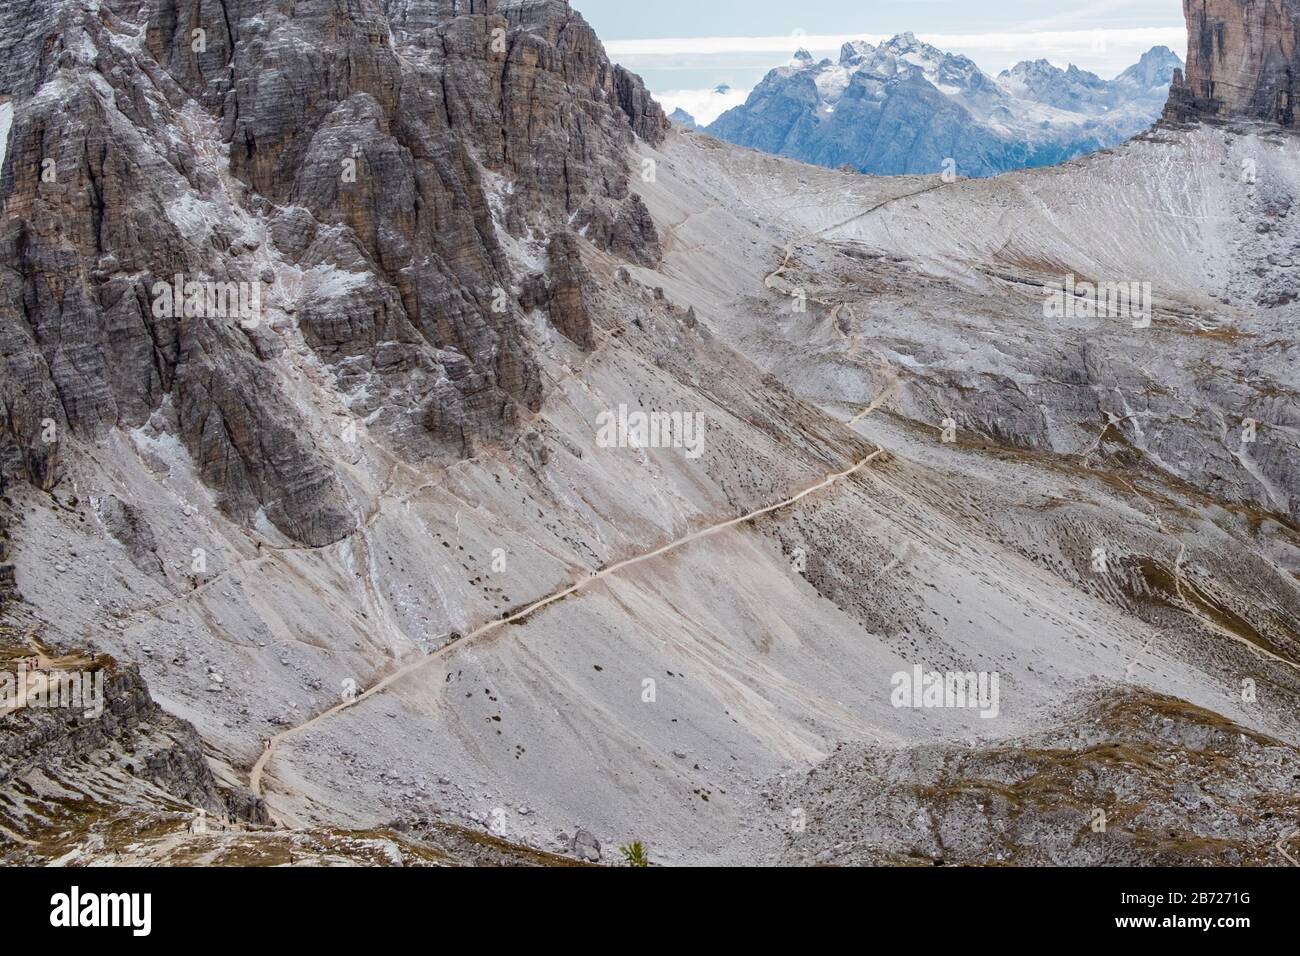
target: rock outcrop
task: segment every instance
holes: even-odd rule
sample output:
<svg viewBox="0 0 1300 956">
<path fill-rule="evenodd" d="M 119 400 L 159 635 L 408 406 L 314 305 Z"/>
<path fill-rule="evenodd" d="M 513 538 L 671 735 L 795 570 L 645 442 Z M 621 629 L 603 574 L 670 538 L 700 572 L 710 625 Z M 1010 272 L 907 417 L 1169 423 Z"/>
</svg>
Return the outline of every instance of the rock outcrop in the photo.
<svg viewBox="0 0 1300 956">
<path fill-rule="evenodd" d="M 49 659 L 33 655 L 55 653 L 37 645 L 27 646 L 14 635 L 32 621 L 25 607 L 10 606 L 0 627 L 0 653 L 5 681 L 4 734 L 0 736 L 0 816 L 8 833 L 23 832 L 45 813 L 83 821 L 109 814 L 116 809 L 201 811 L 215 821 L 266 824 L 270 819 L 264 802 L 241 788 L 224 786 L 215 779 L 194 726 L 164 712 L 152 697 L 138 669 L 107 656 L 74 655 Z M 14 682 L 35 673 L 52 680 L 65 673 L 99 689 L 78 699 L 78 707 L 16 703 Z M 84 807 L 63 798 L 73 789 L 86 798 Z"/>
<path fill-rule="evenodd" d="M 570 232 L 557 232 L 552 236 L 548 248 L 548 265 L 546 273 L 533 274 L 525 284 L 521 302 L 525 308 L 540 308 L 546 311 L 552 326 L 585 350 L 593 347 L 592 317 L 589 299 L 591 276 L 582 262 L 577 239 Z"/>
<path fill-rule="evenodd" d="M 151 527 L 138 508 L 111 494 L 103 497 L 98 504 L 98 515 L 108 533 L 125 548 L 128 556 L 134 565 L 147 573 L 161 576 L 165 574 L 163 563 L 157 553 L 157 542 Z"/>
<path fill-rule="evenodd" d="M 789 836 L 784 863 L 846 865 L 1104 865 L 1225 866 L 1274 864 L 1278 840 L 1287 838 L 1299 803 L 1291 784 L 1300 768 L 1300 752 L 1293 746 L 1242 727 L 1184 701 L 1117 688 L 1105 694 L 1071 725 L 993 747 L 934 746 L 912 749 L 843 746 L 783 800 L 807 821 L 807 828 Z"/>
<path fill-rule="evenodd" d="M 636 137 L 661 141 L 669 122 L 636 77 L 610 64 L 591 28 L 562 0 L 364 0 L 342 7 L 327 0 L 303 0 L 289 13 L 268 0 L 229 6 L 177 2 L 82 4 L 15 3 L 24 32 L 7 32 L 0 94 L 13 96 L 14 120 L 0 190 L 5 212 L 0 229 L 0 470 L 48 489 L 57 479 L 66 442 L 153 422 L 176 432 L 229 515 L 249 525 L 262 513 L 284 536 L 310 546 L 327 545 L 351 533 L 356 523 L 327 440 L 305 428 L 302 401 L 275 366 L 302 361 L 299 340 L 326 365 L 345 405 L 407 458 L 453 457 L 510 433 L 520 408 L 538 408 L 542 381 L 523 335 L 514 294 L 521 281 L 502 246 L 502 237 L 546 236 L 573 223 L 593 242 L 639 263 L 658 262 L 658 239 L 640 198 L 630 192 L 627 150 Z M 215 289 L 238 294 L 239 312 L 216 306 Z"/>
<path fill-rule="evenodd" d="M 1295 99 L 1300 87 L 1300 3 L 1295 0 L 1184 0 L 1189 36 L 1189 44 L 1186 73 L 1175 78 L 1166 112 L 1167 118 L 1177 121 L 1197 119 L 1222 120 L 1236 118 L 1266 121 L 1290 127 L 1295 125 Z"/>
<path fill-rule="evenodd" d="M 192 727 L 161 712 L 134 666 L 119 666 L 110 660 L 96 660 L 87 667 L 104 673 L 104 711 L 97 717 L 83 716 L 81 712 L 66 708 L 27 708 L 7 716 L 7 731 L 0 743 L 0 788 L 9 786 L 36 767 L 47 773 L 61 764 L 85 760 L 95 753 L 112 749 L 129 756 L 125 770 L 208 812 L 225 815 L 226 809 Z"/>
</svg>

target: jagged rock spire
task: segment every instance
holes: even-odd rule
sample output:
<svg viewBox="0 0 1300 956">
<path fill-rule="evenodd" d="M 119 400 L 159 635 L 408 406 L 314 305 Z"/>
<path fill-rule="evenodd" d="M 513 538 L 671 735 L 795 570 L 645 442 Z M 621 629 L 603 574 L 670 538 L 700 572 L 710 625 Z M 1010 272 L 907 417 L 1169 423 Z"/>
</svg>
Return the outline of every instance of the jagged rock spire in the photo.
<svg viewBox="0 0 1300 956">
<path fill-rule="evenodd" d="M 1176 74 L 1165 116 L 1174 120 L 1245 118 L 1295 126 L 1295 102 L 1300 64 L 1300 0 L 1184 0 L 1189 39 L 1186 74 Z"/>
</svg>

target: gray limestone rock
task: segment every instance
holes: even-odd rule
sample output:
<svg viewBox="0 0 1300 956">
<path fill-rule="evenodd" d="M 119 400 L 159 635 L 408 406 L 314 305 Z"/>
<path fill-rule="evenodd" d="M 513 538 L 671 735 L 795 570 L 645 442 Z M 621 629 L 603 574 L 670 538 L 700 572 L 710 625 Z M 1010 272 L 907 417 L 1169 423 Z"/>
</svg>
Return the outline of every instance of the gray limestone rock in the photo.
<svg viewBox="0 0 1300 956">
<path fill-rule="evenodd" d="M 570 844 L 570 852 L 579 859 L 588 862 L 595 863 L 601 860 L 601 845 L 598 839 L 588 831 L 579 829 L 575 834 Z"/>
<path fill-rule="evenodd" d="M 1267 121 L 1289 127 L 1296 125 L 1297 70 L 1300 66 L 1300 39 L 1295 28 L 1300 6 L 1295 0 L 1186 0 L 1184 5 L 1189 34 L 1187 70 L 1176 75 L 1166 114 L 1172 120 L 1245 118 Z"/>
<path fill-rule="evenodd" d="M 163 564 L 157 553 L 157 543 L 151 527 L 139 509 L 110 494 L 100 501 L 98 509 L 100 519 L 108 531 L 126 550 L 132 562 L 140 569 L 160 576 L 165 573 Z"/>
<path fill-rule="evenodd" d="M 522 409 L 539 407 L 541 375 L 522 337 L 517 312 L 494 307 L 516 278 L 501 251 L 499 232 L 543 233 L 579 212 L 600 245 L 639 263 L 658 262 L 658 238 L 642 202 L 628 192 L 628 147 L 636 137 L 661 142 L 668 122 L 636 77 L 610 64 L 589 26 L 561 0 L 401 3 L 366 0 L 345 10 L 326 0 L 305 0 L 289 15 L 270 2 L 188 5 L 162 0 L 144 11 L 142 48 L 125 50 L 116 38 L 132 27 L 126 8 L 97 17 L 69 2 L 27 18 L 28 33 L 8 39 L 7 62 L 29 62 L 35 75 L 9 77 L 18 98 L 2 189 L 9 215 L 0 231 L 0 391 L 10 412 L 0 426 L 0 469 L 46 488 L 59 478 L 61 436 L 98 438 L 115 428 L 140 426 L 167 400 L 176 406 L 182 441 L 229 513 L 246 522 L 261 510 L 284 535 L 312 546 L 337 541 L 355 525 L 324 451 L 300 425 L 296 397 L 268 365 L 285 355 L 286 316 L 356 398 L 354 408 L 410 458 L 461 455 L 476 442 L 504 440 Z M 179 281 L 257 287 L 265 324 L 159 306 L 158 287 Z M 590 344 L 576 283 L 561 273 L 560 311 L 565 332 Z M 182 116 L 206 114 L 214 125 L 199 129 Z M 412 390 L 427 395 L 421 404 L 395 398 Z"/>
</svg>

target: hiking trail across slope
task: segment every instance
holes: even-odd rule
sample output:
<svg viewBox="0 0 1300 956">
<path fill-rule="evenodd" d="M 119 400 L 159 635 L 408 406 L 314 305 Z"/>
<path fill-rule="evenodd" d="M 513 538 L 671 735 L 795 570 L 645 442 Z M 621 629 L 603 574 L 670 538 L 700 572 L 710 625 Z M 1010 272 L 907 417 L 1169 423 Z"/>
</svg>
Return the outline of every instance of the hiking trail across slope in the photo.
<svg viewBox="0 0 1300 956">
<path fill-rule="evenodd" d="M 518 622 L 543 609 L 587 588 L 592 584 L 618 572 L 760 517 L 792 506 L 811 494 L 829 487 L 861 470 L 887 451 L 878 445 L 876 450 L 845 470 L 832 473 L 806 489 L 776 503 L 688 534 L 656 549 L 592 572 L 590 576 L 553 593 L 508 616 L 488 622 L 465 636 L 403 666 L 353 698 L 344 700 L 310 719 L 269 738 L 266 746 L 250 771 L 249 787 L 256 796 L 263 796 L 262 780 L 267 766 L 281 743 L 298 736 L 336 715 L 384 691 L 400 680 L 478 639 L 503 627 Z M 808 239 L 859 219 L 892 202 L 934 190 L 948 184 L 942 182 L 876 204 L 843 221 L 809 234 Z M 888 386 L 865 408 L 850 418 L 845 424 L 851 427 L 878 409 L 895 394 L 900 384 L 896 375 L 890 375 Z M 764 287 L 786 294 L 793 294 L 772 285 L 770 281 L 787 268 L 795 240 L 785 246 L 783 264 L 764 279 Z M 838 310 L 840 303 L 823 303 Z"/>
</svg>

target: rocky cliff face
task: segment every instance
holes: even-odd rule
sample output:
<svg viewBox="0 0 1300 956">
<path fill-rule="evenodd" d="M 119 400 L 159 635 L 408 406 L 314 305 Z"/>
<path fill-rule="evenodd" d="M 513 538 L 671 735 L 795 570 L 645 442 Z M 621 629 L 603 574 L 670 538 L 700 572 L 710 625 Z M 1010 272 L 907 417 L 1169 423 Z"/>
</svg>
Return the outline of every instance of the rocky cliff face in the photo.
<svg viewBox="0 0 1300 956">
<path fill-rule="evenodd" d="M 1166 114 L 1174 120 L 1247 118 L 1294 126 L 1300 64 L 1300 4 L 1294 0 L 1184 0 L 1189 34 L 1189 47 L 1186 73 L 1175 80 Z"/>
<path fill-rule="evenodd" d="M 221 785 L 213 774 L 194 726 L 164 712 L 154 700 L 136 665 L 124 665 L 105 655 L 77 654 L 60 656 L 30 637 L 38 628 L 30 610 L 20 602 L 10 602 L 0 620 L 0 664 L 5 682 L 4 732 L 0 737 L 0 820 L 8 836 L 22 836 L 21 841 L 0 840 L 0 860 L 29 863 L 46 857 L 41 848 L 59 843 L 71 834 L 41 827 L 42 822 L 57 819 L 75 829 L 121 818 L 139 823 L 143 815 L 168 814 L 182 821 L 204 814 L 216 825 L 269 823 L 265 804 L 241 787 Z M 85 686 L 100 688 L 81 698 L 90 709 L 16 702 L 14 681 L 30 673 L 51 680 L 66 672 L 97 676 Z"/>
<path fill-rule="evenodd" d="M 0 398 L 4 399 L 0 598 L 8 564 L 34 618 L 10 624 L 18 653 L 70 658 L 89 645 L 123 663 L 102 725 L 38 711 L 0 718 L 0 828 L 38 846 L 0 847 L 5 862 L 282 862 L 443 858 L 515 862 L 500 838 L 592 859 L 597 849 L 643 840 L 656 862 L 989 860 L 988 844 L 1023 861 L 1178 862 L 1217 839 L 1242 862 L 1281 862 L 1281 822 L 1293 817 L 1300 650 L 1300 404 L 1294 387 L 1300 140 L 1211 128 L 1169 129 L 1059 168 L 971 180 L 845 176 L 679 131 L 663 136 L 663 118 L 564 3 L 367 0 L 180 4 L 170 0 L 9 0 L 0 28 L 0 94 L 12 96 L 0 233 Z M 873 116 L 876 77 L 893 64 L 898 105 L 879 129 L 906 129 L 905 94 L 939 84 L 992 111 L 1010 93 L 967 63 L 849 47 L 835 116 Z M 918 666 L 999 677 L 997 710 L 900 705 L 890 688 Z M 1056 313 L 1043 295 L 1066 277 L 1111 285 L 1152 280 L 1144 314 Z M 1017 102 L 1096 101 L 1093 78 L 1033 68 Z M 287 829 L 188 830 L 197 807 L 255 817 L 247 786 Z M 599 424 L 626 407 L 683 423 L 647 443 Z M 176 276 L 258 292 L 223 313 L 183 288 L 159 309 Z M 1074 708 L 1094 678 L 1147 689 L 1136 702 Z M 1113 822 L 1113 847 L 1081 833 L 1099 806 Z M 139 682 L 192 723 L 203 742 L 151 707 Z M 1159 79 L 1159 59 L 1128 75 L 1138 90 Z M 849 846 L 882 818 L 888 839 Z M 1060 814 L 1028 804 L 1042 794 L 1062 795 Z"/>
<path fill-rule="evenodd" d="M 610 64 L 591 29 L 563 0 L 366 0 L 343 7 L 324 0 L 299 2 L 290 14 L 266 0 L 229 5 L 116 0 L 95 6 L 31 1 L 7 5 L 23 29 L 6 32 L 0 92 L 14 98 L 14 119 L 0 189 L 5 211 L 0 231 L 0 391 L 7 411 L 0 423 L 0 462 L 5 473 L 51 487 L 68 441 L 148 425 L 177 435 L 228 513 L 249 524 L 262 514 L 286 538 L 317 547 L 340 539 L 356 525 L 345 491 L 303 417 L 302 400 L 275 370 L 289 350 L 313 356 L 327 368 L 347 408 L 409 459 L 456 456 L 510 434 L 518 409 L 539 406 L 541 376 L 520 335 L 519 282 L 502 250 L 502 240 L 544 248 L 554 226 L 571 227 L 607 248 L 652 263 L 658 246 L 644 207 L 628 187 L 626 148 L 636 138 L 662 140 L 668 122 L 635 77 Z M 213 289 L 239 296 L 237 313 Z"/>
</svg>

